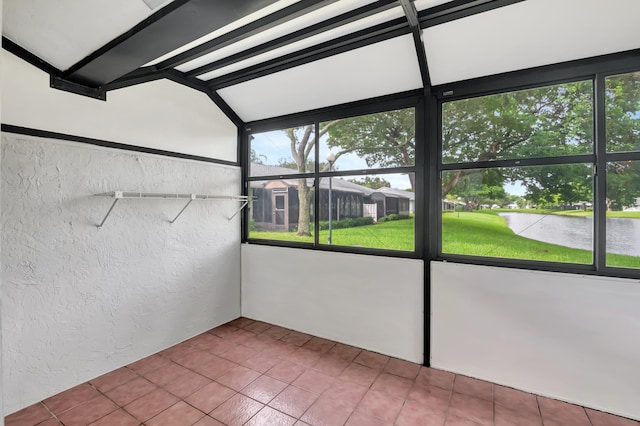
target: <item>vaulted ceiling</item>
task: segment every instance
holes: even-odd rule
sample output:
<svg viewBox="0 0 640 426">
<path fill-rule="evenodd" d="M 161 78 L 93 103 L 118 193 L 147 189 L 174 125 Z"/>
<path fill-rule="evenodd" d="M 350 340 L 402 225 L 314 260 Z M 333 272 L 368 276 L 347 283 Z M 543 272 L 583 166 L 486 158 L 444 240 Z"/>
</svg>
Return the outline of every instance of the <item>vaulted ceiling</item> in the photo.
<svg viewBox="0 0 640 426">
<path fill-rule="evenodd" d="M 52 74 L 52 86 L 100 98 L 108 91 L 166 77 L 207 93 L 237 124 L 374 97 L 450 84 L 455 82 L 539 66 L 640 48 L 640 0 L 321 0 L 4 0 L 3 46 Z"/>
</svg>

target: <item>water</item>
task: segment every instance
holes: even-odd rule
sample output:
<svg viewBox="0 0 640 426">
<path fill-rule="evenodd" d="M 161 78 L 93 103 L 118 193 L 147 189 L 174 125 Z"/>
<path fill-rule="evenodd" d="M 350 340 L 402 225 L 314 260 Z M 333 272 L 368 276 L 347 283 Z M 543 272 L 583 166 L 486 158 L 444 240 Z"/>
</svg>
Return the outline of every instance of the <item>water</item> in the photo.
<svg viewBox="0 0 640 426">
<path fill-rule="evenodd" d="M 506 220 L 509 227 L 517 234 L 532 239 L 573 248 L 592 250 L 593 246 L 593 217 L 580 217 L 523 213 L 500 213 Z M 606 220 L 607 240 L 607 253 L 624 254 L 634 256 L 640 256 L 640 219 L 610 218 Z"/>
</svg>

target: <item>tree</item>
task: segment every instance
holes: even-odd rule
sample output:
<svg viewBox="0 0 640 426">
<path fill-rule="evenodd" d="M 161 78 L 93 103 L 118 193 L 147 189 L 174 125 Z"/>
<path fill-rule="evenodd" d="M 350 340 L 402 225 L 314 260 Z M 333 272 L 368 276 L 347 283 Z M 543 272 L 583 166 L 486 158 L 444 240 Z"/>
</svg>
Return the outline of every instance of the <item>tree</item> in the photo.
<svg viewBox="0 0 640 426">
<path fill-rule="evenodd" d="M 354 152 L 363 157 L 369 167 L 382 167 L 409 166 L 414 164 L 415 148 L 415 115 L 413 109 L 405 109 L 321 123 L 317 140 L 328 133 L 327 146 L 338 149 L 335 154 L 336 160 L 347 153 Z M 308 159 L 315 146 L 314 125 L 285 129 L 285 133 L 290 142 L 291 157 L 296 169 L 299 173 L 305 173 L 313 170 L 314 162 Z M 307 179 L 300 178 L 298 182 L 299 214 L 297 235 L 304 236 L 310 235 L 310 202 L 313 192 L 307 183 Z M 412 191 L 415 187 L 415 176 L 409 173 Z M 291 160 L 281 159 L 279 165 L 289 165 Z M 321 163 L 320 171 L 328 170 L 328 163 Z"/>
<path fill-rule="evenodd" d="M 606 78 L 606 100 L 607 152 L 640 151 L 640 72 Z M 611 210 L 620 210 L 624 207 L 635 205 L 636 199 L 640 197 L 640 161 L 627 161 L 625 162 L 612 162 L 607 164 L 607 207 Z"/>
<path fill-rule="evenodd" d="M 335 122 L 328 130 L 327 146 L 338 151 L 336 158 L 347 153 L 353 152 L 364 159 L 369 168 L 381 168 L 407 166 L 413 166 L 415 155 L 415 113 L 413 108 L 405 109 L 366 115 L 342 120 Z M 412 191 L 415 190 L 415 174 L 409 174 Z"/>
<path fill-rule="evenodd" d="M 443 105 L 443 142 L 442 155 L 444 163 L 487 161 L 507 159 L 532 158 L 584 154 L 593 152 L 593 122 L 591 82 L 578 82 L 566 84 L 505 93 L 450 102 Z M 522 183 L 533 200 L 550 200 L 552 195 L 560 195 L 563 202 L 572 202 L 579 196 L 586 196 L 585 190 L 590 182 L 584 167 L 562 166 L 543 167 L 517 167 L 501 169 L 499 182 L 494 182 L 493 186 L 503 186 L 506 181 Z M 446 174 L 443 184 L 443 194 L 447 194 L 457 186 L 471 170 L 457 170 Z"/>
<path fill-rule="evenodd" d="M 298 173 L 305 173 L 312 170 L 315 166 L 313 162 L 309 162 L 309 155 L 314 150 L 316 138 L 314 134 L 314 125 L 308 125 L 308 126 L 284 129 L 284 131 L 290 143 L 290 151 Z M 299 204 L 298 227 L 297 236 L 310 236 L 310 201 L 314 191 L 309 186 L 307 182 L 307 178 L 299 178 L 297 187 Z M 330 127 L 336 123 L 334 120 L 321 125 L 318 138 L 326 134 Z M 280 164 L 284 163 L 281 159 Z"/>
<path fill-rule="evenodd" d="M 259 164 L 264 164 L 264 162 L 267 158 L 266 155 L 261 154 L 257 154 L 257 153 L 254 149 L 250 149 L 250 163 Z"/>
<path fill-rule="evenodd" d="M 373 189 L 379 189 L 385 187 L 390 188 L 391 184 L 383 178 L 377 176 L 375 177 L 366 176 L 362 179 L 353 179 L 349 180 L 349 181 L 368 188 Z"/>
<path fill-rule="evenodd" d="M 593 129 L 593 90 L 591 80 L 454 101 L 443 104 L 443 135 L 442 158 L 444 163 L 487 161 L 507 159 L 552 157 L 592 153 L 594 144 Z M 520 182 L 527 190 L 526 198 L 540 204 L 554 205 L 592 200 L 593 172 L 590 166 L 575 164 L 558 166 L 518 167 L 503 169 L 503 182 Z M 640 151 L 640 72 L 607 78 L 606 89 L 607 152 Z M 609 163 L 607 167 L 607 198 L 612 209 L 630 205 L 640 194 L 640 182 L 637 163 Z M 444 174 L 442 188 L 443 196 L 455 190 L 473 170 L 455 170 Z"/>
</svg>

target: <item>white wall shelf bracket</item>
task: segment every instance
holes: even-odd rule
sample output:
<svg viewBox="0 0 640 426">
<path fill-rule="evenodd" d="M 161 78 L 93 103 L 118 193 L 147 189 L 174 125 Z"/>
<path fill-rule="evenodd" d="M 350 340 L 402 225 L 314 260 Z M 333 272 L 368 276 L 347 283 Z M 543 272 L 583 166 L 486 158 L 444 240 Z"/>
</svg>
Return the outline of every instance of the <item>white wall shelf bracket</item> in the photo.
<svg viewBox="0 0 640 426">
<path fill-rule="evenodd" d="M 203 201 L 207 200 L 216 201 L 238 201 L 242 203 L 240 207 L 231 216 L 226 218 L 230 221 L 244 208 L 248 205 L 249 200 L 248 196 L 209 195 L 188 194 L 174 193 L 150 193 L 134 192 L 115 191 L 93 195 L 97 196 L 115 198 L 103 219 L 97 226 L 98 230 L 102 227 L 120 199 L 165 199 L 188 200 L 187 202 L 174 218 L 168 222 L 173 224 L 183 213 L 193 201 Z"/>
</svg>

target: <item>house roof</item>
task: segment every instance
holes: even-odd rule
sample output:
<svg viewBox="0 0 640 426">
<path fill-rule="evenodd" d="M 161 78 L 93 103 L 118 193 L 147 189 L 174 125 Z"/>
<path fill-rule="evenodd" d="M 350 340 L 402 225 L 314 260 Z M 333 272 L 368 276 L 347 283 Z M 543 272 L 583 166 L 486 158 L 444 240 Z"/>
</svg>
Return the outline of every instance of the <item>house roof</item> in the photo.
<svg viewBox="0 0 640 426">
<path fill-rule="evenodd" d="M 4 0 L 3 23 L 3 45 L 56 77 L 56 87 L 97 97 L 112 90 L 165 77 L 206 93 L 238 124 L 345 103 L 539 66 L 640 48 L 639 2 L 635 0 L 479 0 L 244 0 Z"/>
<path fill-rule="evenodd" d="M 382 193 L 385 197 L 415 199 L 415 195 L 413 192 L 390 188 L 383 187 L 375 190 L 338 177 L 331 178 L 332 189 L 336 191 L 360 194 L 364 196 L 369 196 L 375 193 Z M 298 183 L 298 179 L 288 179 L 283 176 L 299 173 L 295 170 L 286 168 L 255 163 L 251 163 L 250 172 L 252 176 L 272 176 L 266 180 L 249 182 L 253 188 L 263 187 L 268 182 L 277 180 L 291 187 L 297 187 Z M 329 178 L 322 178 L 320 182 L 320 188 L 328 191 L 329 185 Z M 313 179 L 307 178 L 307 185 L 313 186 Z M 276 178 L 272 177 L 279 176 Z"/>
<path fill-rule="evenodd" d="M 388 196 L 395 196 L 399 198 L 407 198 L 411 200 L 415 200 L 415 193 L 410 191 L 406 191 L 398 189 L 392 188 L 382 187 L 376 191 L 381 192 Z"/>
</svg>

